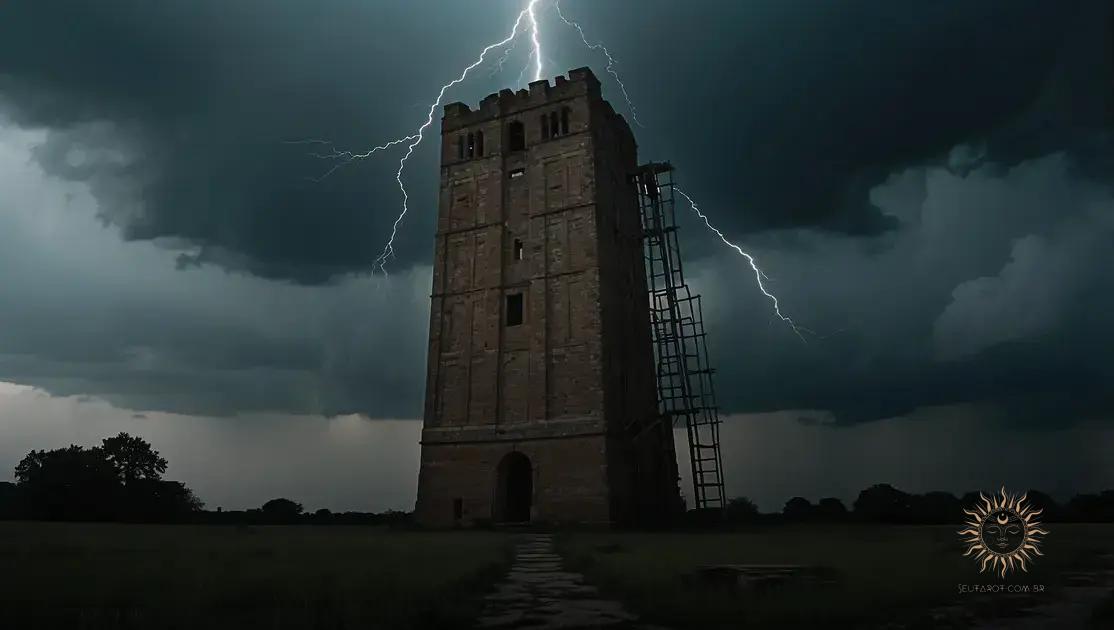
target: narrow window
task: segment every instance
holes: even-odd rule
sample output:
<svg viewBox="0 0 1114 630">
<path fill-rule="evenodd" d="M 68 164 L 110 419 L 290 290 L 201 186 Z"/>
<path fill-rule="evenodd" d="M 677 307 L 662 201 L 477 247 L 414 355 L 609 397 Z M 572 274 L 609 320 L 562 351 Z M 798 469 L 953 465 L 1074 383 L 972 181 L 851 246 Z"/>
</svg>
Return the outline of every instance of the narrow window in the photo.
<svg viewBox="0 0 1114 630">
<path fill-rule="evenodd" d="M 555 137 L 559 135 L 558 120 L 558 115 L 555 111 L 550 113 L 550 124 L 551 136 Z"/>
<path fill-rule="evenodd" d="M 464 159 L 464 136 L 462 135 L 458 136 L 457 147 L 458 159 Z"/>
<path fill-rule="evenodd" d="M 570 109 L 567 107 L 563 107 L 561 113 L 561 131 L 562 135 L 566 135 L 569 133 L 569 129 Z"/>
<path fill-rule="evenodd" d="M 540 118 L 541 131 L 541 135 L 542 139 L 547 139 L 550 137 L 550 133 L 549 120 L 548 115 L 542 114 Z"/>
<path fill-rule="evenodd" d="M 520 177 L 524 175 L 524 168 L 517 168 L 509 171 L 509 178 L 514 179 Z"/>
<path fill-rule="evenodd" d="M 524 150 L 526 147 L 524 126 L 522 122 L 518 121 L 511 122 L 508 129 L 509 143 L 509 151 L 515 151 Z"/>
<path fill-rule="evenodd" d="M 476 157 L 483 157 L 484 153 L 484 135 L 482 131 L 476 131 L 476 142 L 475 146 L 476 148 Z"/>
<path fill-rule="evenodd" d="M 467 138 L 467 156 L 470 158 L 474 157 L 475 144 L 474 141 L 474 133 L 468 133 Z"/>
<path fill-rule="evenodd" d="M 506 302 L 506 324 L 508 327 L 521 325 L 523 322 L 523 294 L 517 293 L 507 295 Z"/>
<path fill-rule="evenodd" d="M 523 260 L 524 256 L 524 245 L 522 241 L 518 239 L 515 239 L 513 245 L 513 256 L 514 260 L 518 261 Z"/>
<path fill-rule="evenodd" d="M 458 521 L 462 519 L 463 513 L 463 502 L 462 498 L 455 498 L 453 502 L 453 512 L 454 520 Z"/>
</svg>

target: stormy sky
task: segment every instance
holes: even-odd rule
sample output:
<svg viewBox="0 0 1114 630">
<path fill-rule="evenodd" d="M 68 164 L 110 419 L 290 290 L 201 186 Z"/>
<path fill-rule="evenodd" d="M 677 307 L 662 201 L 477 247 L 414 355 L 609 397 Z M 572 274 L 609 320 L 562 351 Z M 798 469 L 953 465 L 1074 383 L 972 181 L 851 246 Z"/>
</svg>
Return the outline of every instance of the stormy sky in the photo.
<svg viewBox="0 0 1114 630">
<path fill-rule="evenodd" d="M 1114 466 L 1096 449 L 1114 436 L 1114 8 L 1100 0 L 693 2 L 563 0 L 562 11 L 612 52 L 644 126 L 635 128 L 642 160 L 672 160 L 679 182 L 723 232 L 756 256 L 785 312 L 816 333 L 803 342 L 773 316 L 744 262 L 686 214 L 681 223 L 689 280 L 704 296 L 725 430 L 729 493 L 750 495 L 772 510 L 791 495 L 852 497 L 865 484 L 887 480 L 912 490 L 965 490 L 1009 484 L 1066 493 L 1114 486 Z M 146 437 L 171 460 L 170 475 L 188 482 L 210 506 L 250 507 L 279 494 L 333 510 L 412 506 L 422 397 L 437 178 L 434 142 L 420 144 L 405 172 L 412 210 L 401 225 L 388 279 L 370 274 L 401 205 L 394 177 L 401 151 L 387 152 L 312 181 L 330 167 L 290 140 L 330 139 L 342 148 L 364 149 L 416 130 L 440 88 L 511 28 L 520 1 L 348 0 L 192 0 L 36 1 L 0 5 L 0 469 L 9 470 L 30 449 L 94 442 L 121 429 Z M 618 111 L 630 113 L 599 52 L 587 49 L 544 1 L 540 13 L 546 77 L 591 65 Z M 519 85 L 529 47 L 521 40 L 501 71 L 487 62 L 445 96 L 473 105 L 490 92 Z"/>
</svg>

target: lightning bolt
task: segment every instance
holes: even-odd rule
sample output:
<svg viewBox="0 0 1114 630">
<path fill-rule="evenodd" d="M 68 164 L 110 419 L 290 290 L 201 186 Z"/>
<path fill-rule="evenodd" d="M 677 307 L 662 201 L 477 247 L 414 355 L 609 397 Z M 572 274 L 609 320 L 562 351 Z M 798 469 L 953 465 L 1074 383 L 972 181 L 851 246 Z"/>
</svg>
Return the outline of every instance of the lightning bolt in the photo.
<svg viewBox="0 0 1114 630">
<path fill-rule="evenodd" d="M 417 129 L 416 137 L 410 143 L 405 154 L 399 161 L 399 167 L 396 173 L 396 180 L 403 198 L 402 209 L 392 226 L 391 235 L 381 253 L 373 263 L 386 275 L 386 263 L 394 254 L 393 244 L 398 232 L 398 227 L 408 212 L 409 196 L 402 178 L 407 161 L 424 138 L 424 133 L 433 122 L 435 111 L 440 106 L 445 93 L 450 88 L 464 81 L 472 70 L 483 63 L 487 55 L 491 50 L 505 46 L 514 40 L 524 18 L 529 19 L 533 46 L 532 53 L 536 60 L 535 81 L 542 75 L 542 57 L 538 33 L 538 27 L 534 9 L 539 0 L 530 0 L 525 8 L 518 15 L 510 33 L 503 39 L 484 48 L 475 62 L 465 68 L 457 78 L 442 86 L 437 97 L 430 106 L 425 122 Z"/>
<path fill-rule="evenodd" d="M 792 319 L 781 312 L 778 298 L 767 290 L 763 281 L 769 279 L 757 264 L 753 256 L 734 243 L 728 240 L 721 231 L 712 225 L 706 215 L 701 212 L 692 198 L 677 186 L 673 188 L 686 199 L 707 228 L 719 237 L 722 242 L 746 259 L 754 273 L 757 285 L 762 294 L 771 301 L 775 315 L 789 326 L 798 337 L 805 341 L 802 332 L 815 333 L 809 329 L 798 325 Z M 638 120 L 637 111 L 621 78 L 615 69 L 616 61 L 603 43 L 591 44 L 580 24 L 565 17 L 560 8 L 560 0 L 556 0 L 554 5 L 557 15 L 563 22 L 577 31 L 583 43 L 587 48 L 601 52 L 607 59 L 606 71 L 612 76 L 618 85 L 635 123 L 644 128 L 646 127 Z"/>
<path fill-rule="evenodd" d="M 533 80 L 537 81 L 541 79 L 543 70 L 542 61 L 543 59 L 541 45 L 539 37 L 538 25 L 535 12 L 535 6 L 538 0 L 530 0 L 525 10 L 528 14 L 531 27 L 532 53 L 535 60 L 535 71 Z"/>
<path fill-rule="evenodd" d="M 432 125 L 436 111 L 443 101 L 445 93 L 451 88 L 463 82 L 476 67 L 482 65 L 491 51 L 506 46 L 514 41 L 524 22 L 528 22 L 533 46 L 531 56 L 535 66 L 534 80 L 540 80 L 543 71 L 541 43 L 535 9 L 540 0 L 530 0 L 525 8 L 519 13 L 509 34 L 502 39 L 483 48 L 475 61 L 464 68 L 456 78 L 441 86 L 438 95 L 430 105 L 425 120 L 413 134 L 391 140 L 362 152 L 338 150 L 332 141 L 315 139 L 288 141 L 287 144 L 318 144 L 327 147 L 328 153 L 313 152 L 309 155 L 321 159 L 338 159 L 338 163 L 321 175 L 310 180 L 320 182 L 340 168 L 356 160 L 365 159 L 394 146 L 408 143 L 404 155 L 400 158 L 395 178 L 402 196 L 402 209 L 392 225 L 391 234 L 381 253 L 372 264 L 387 276 L 385 265 L 394 254 L 394 242 L 398 232 L 398 228 L 408 212 L 409 195 L 402 177 L 408 160 L 424 139 L 426 130 Z M 497 69 L 501 68 L 509 54 L 509 50 L 498 60 Z"/>
<path fill-rule="evenodd" d="M 319 144 L 325 146 L 329 149 L 329 153 L 310 152 L 310 156 L 323 160 L 334 159 L 342 160 L 320 176 L 306 178 L 318 184 L 338 169 L 357 159 L 365 159 L 380 151 L 418 138 L 417 134 L 396 139 L 370 149 L 361 153 L 337 149 L 332 141 L 316 139 L 287 141 L 286 144 Z"/>
<path fill-rule="evenodd" d="M 615 80 L 619 87 L 634 121 L 640 127 L 644 127 L 637 115 L 637 111 L 631 99 L 623 82 L 615 69 L 616 62 L 608 50 L 602 43 L 592 44 L 588 41 L 586 34 L 579 24 L 566 18 L 561 11 L 559 0 L 553 4 L 557 14 L 564 23 L 575 29 L 579 34 L 584 45 L 592 50 L 598 50 L 603 53 L 607 60 L 607 65 L 605 69 Z"/>
<path fill-rule="evenodd" d="M 778 298 L 767 290 L 762 279 L 769 279 L 758 266 L 754 257 L 733 242 L 729 241 L 719 229 L 713 226 L 706 215 L 702 213 L 695 201 L 686 193 L 678 187 L 674 186 L 674 190 L 688 201 L 692 209 L 703 222 L 706 227 L 718 236 L 722 242 L 746 259 L 754 273 L 757 285 L 762 294 L 768 298 L 772 303 L 774 313 L 779 319 L 787 324 L 801 340 L 807 343 L 801 331 L 815 334 L 810 329 L 797 325 L 794 320 L 781 312 Z"/>
<path fill-rule="evenodd" d="M 403 178 L 407 162 L 424 139 L 426 130 L 432 125 L 435 113 L 449 89 L 463 82 L 475 68 L 483 64 L 490 52 L 495 49 L 506 47 L 492 74 L 501 71 L 515 45 L 516 38 L 525 21 L 530 32 L 531 50 L 528 62 L 519 78 L 519 84 L 532 63 L 534 67 L 533 81 L 541 80 L 543 73 L 543 54 L 536 9 L 541 0 L 529 0 L 525 8 L 520 11 L 509 34 L 502 39 L 483 48 L 475 61 L 463 69 L 459 76 L 442 86 L 435 100 L 430 105 L 425 120 L 413 134 L 391 140 L 362 152 L 338 150 L 332 141 L 313 139 L 287 142 L 291 144 L 313 144 L 325 146 L 328 152 L 316 152 L 309 154 L 320 159 L 336 159 L 338 163 L 313 181 L 320 182 L 340 168 L 356 160 L 365 159 L 395 146 L 408 143 L 405 154 L 400 158 L 395 178 L 402 196 L 402 209 L 392 225 L 391 235 L 373 265 L 387 275 L 385 265 L 394 255 L 394 244 L 399 226 L 408 212 L 409 196 Z M 794 320 L 781 312 L 778 298 L 768 291 L 763 281 L 769 279 L 757 264 L 754 257 L 726 238 L 720 230 L 714 227 L 692 198 L 680 188 L 673 188 L 688 201 L 692 209 L 708 228 L 726 245 L 747 260 L 754 274 L 757 285 L 762 294 L 771 301 L 775 315 L 805 341 L 802 332 L 815 333 L 807 328 L 797 325 Z M 636 124 L 644 128 L 637 116 L 637 111 L 617 70 L 615 59 L 603 43 L 591 44 L 579 22 L 567 19 L 560 9 L 559 0 L 554 0 L 553 5 L 558 16 L 564 23 L 577 31 L 583 43 L 588 49 L 601 52 L 607 59 L 606 71 L 615 79 Z"/>
</svg>

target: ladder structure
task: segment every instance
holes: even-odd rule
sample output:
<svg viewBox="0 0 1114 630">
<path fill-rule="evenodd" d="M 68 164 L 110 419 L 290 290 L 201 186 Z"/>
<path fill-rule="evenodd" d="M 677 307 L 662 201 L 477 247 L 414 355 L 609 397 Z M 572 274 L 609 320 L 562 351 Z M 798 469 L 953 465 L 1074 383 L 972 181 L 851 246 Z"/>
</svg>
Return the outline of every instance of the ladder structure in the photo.
<svg viewBox="0 0 1114 630">
<path fill-rule="evenodd" d="M 726 505 L 719 438 L 719 419 L 713 380 L 714 370 L 709 363 L 700 296 L 692 294 L 684 278 L 675 215 L 672 167 L 669 163 L 650 163 L 639 167 L 635 180 L 638 190 L 654 351 L 659 412 L 663 420 L 675 427 L 683 423 L 687 431 L 695 509 L 722 510 Z"/>
</svg>

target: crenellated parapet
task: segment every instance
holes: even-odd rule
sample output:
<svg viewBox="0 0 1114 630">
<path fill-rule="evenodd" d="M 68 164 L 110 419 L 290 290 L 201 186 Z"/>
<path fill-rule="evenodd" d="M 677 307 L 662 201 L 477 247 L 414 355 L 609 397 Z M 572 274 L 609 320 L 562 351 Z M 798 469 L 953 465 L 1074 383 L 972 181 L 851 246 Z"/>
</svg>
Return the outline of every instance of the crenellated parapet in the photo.
<svg viewBox="0 0 1114 630">
<path fill-rule="evenodd" d="M 588 67 L 569 70 L 567 76 L 557 76 L 552 84 L 547 79 L 531 82 L 526 89 L 516 90 L 505 89 L 482 98 L 476 110 L 461 102 L 446 103 L 442 123 L 442 165 L 453 165 L 506 154 L 536 143 L 588 129 L 591 118 L 595 118 L 621 136 L 618 141 L 634 145 L 634 137 L 625 119 L 602 97 L 600 82 Z"/>
<path fill-rule="evenodd" d="M 587 96 L 602 100 L 599 80 L 588 67 L 569 70 L 568 76 L 557 76 L 553 85 L 547 79 L 531 82 L 527 88 L 516 91 L 504 89 L 497 93 L 492 93 L 481 100 L 478 108 L 474 110 L 464 103 L 455 102 L 444 105 L 443 132 L 447 133 L 457 129 L 551 105 L 557 102 L 583 96 Z"/>
</svg>

